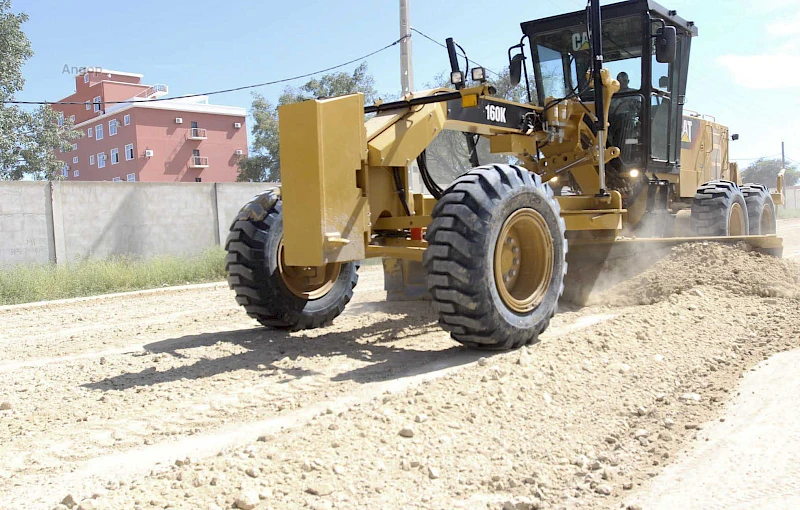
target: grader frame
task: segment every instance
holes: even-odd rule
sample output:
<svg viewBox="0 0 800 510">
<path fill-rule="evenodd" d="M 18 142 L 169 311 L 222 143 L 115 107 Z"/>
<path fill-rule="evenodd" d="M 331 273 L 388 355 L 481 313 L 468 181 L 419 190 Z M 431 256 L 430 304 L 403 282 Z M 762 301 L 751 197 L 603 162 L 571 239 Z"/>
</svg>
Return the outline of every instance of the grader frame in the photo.
<svg viewBox="0 0 800 510">
<path fill-rule="evenodd" d="M 426 247 L 424 239 L 384 234 L 428 227 L 436 200 L 429 196 L 409 193 L 407 168 L 442 130 L 462 131 L 490 137 L 491 152 L 516 156 L 528 170 L 542 175 L 542 180 L 548 180 L 567 168 L 592 190 L 599 191 L 596 172 L 599 151 L 580 148 L 580 136 L 592 136 L 591 131 L 579 123 L 582 116 L 574 105 L 569 104 L 569 125 L 563 146 L 572 141 L 573 149 L 540 161 L 535 160 L 536 144 L 546 141 L 548 134 L 541 130 L 531 135 L 519 133 L 525 114 L 541 113 L 542 108 L 491 97 L 488 85 L 459 90 L 457 99 L 441 100 L 438 96 L 453 97 L 451 89 L 436 89 L 415 93 L 401 109 L 392 104 L 364 123 L 363 95 L 358 94 L 281 106 L 280 110 L 282 167 L 293 169 L 283 175 L 281 186 L 285 226 L 286 264 L 296 266 L 322 266 L 328 263 L 352 261 L 373 257 L 390 257 L 421 261 Z M 622 230 L 624 210 L 620 193 L 611 189 L 607 196 L 582 195 L 557 197 L 567 230 L 618 232 Z M 478 113 L 494 108 L 505 110 L 506 123 L 474 120 L 473 110 Z M 614 82 L 605 72 L 606 94 L 613 94 Z M 605 150 L 605 162 L 609 161 L 620 152 L 612 147 Z M 394 178 L 398 173 L 402 183 L 402 200 Z M 547 113 L 554 117 L 558 110 L 552 109 Z M 410 209 L 405 212 L 403 200 Z"/>
</svg>

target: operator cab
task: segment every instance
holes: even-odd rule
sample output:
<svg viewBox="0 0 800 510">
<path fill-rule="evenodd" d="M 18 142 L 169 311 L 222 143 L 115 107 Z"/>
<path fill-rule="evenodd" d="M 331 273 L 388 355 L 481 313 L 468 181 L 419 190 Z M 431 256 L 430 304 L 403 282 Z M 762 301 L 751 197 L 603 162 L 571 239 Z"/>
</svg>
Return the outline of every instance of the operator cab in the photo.
<svg viewBox="0 0 800 510">
<path fill-rule="evenodd" d="M 648 0 L 632 0 L 602 7 L 602 39 L 604 65 L 621 84 L 621 90 L 612 97 L 609 112 L 609 145 L 619 147 L 621 155 L 613 164 L 618 172 L 629 172 L 634 169 L 647 172 L 674 173 L 679 171 L 682 118 L 691 40 L 698 32 L 694 24 L 678 17 L 676 13 Z M 521 27 L 530 44 L 534 70 L 536 95 L 539 105 L 544 105 L 547 98 L 579 97 L 585 102 L 594 102 L 594 91 L 587 82 L 587 71 L 592 68 L 590 43 L 586 10 L 523 23 Z M 664 26 L 675 27 L 677 32 L 675 55 L 671 62 L 660 62 L 656 55 L 656 35 Z"/>
</svg>

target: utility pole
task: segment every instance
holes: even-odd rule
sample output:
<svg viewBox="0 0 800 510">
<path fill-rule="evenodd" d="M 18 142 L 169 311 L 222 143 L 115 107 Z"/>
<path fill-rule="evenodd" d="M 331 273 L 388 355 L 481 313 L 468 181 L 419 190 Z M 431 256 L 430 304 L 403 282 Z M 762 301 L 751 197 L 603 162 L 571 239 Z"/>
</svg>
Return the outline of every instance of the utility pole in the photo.
<svg viewBox="0 0 800 510">
<path fill-rule="evenodd" d="M 400 34 L 401 40 L 400 44 L 401 50 L 401 84 L 403 96 L 414 92 L 414 83 L 412 57 L 412 52 L 411 29 L 409 11 L 409 0 L 400 0 Z"/>
<path fill-rule="evenodd" d="M 785 144 L 782 140 L 781 146 L 782 144 L 782 161 L 781 170 L 785 170 L 786 166 L 785 159 Z M 777 190 L 778 192 L 783 193 L 783 194 L 785 198 L 785 183 L 784 185 L 784 189 L 781 189 Z M 783 206 L 784 210 L 787 208 L 786 200 L 784 197 L 784 202 Z M 794 207 L 797 207 L 796 203 Z"/>
<path fill-rule="evenodd" d="M 784 169 L 786 168 L 785 159 L 785 144 L 786 143 L 782 142 L 782 163 L 781 168 Z"/>
<path fill-rule="evenodd" d="M 400 44 L 401 52 L 401 82 L 402 96 L 408 95 L 414 92 L 414 84 L 412 54 L 411 26 L 410 21 L 409 0 L 399 0 L 400 12 L 400 36 L 401 40 Z M 408 188 L 413 193 L 424 193 L 419 170 L 415 161 L 408 166 L 407 176 Z"/>
</svg>

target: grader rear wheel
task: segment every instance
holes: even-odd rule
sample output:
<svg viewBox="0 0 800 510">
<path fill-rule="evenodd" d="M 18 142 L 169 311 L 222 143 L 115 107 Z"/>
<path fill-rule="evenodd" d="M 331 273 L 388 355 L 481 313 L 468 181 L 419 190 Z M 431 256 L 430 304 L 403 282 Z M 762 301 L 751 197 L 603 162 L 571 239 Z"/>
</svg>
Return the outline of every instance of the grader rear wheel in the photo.
<svg viewBox="0 0 800 510">
<path fill-rule="evenodd" d="M 749 233 L 753 235 L 775 234 L 777 230 L 776 226 L 776 211 L 773 199 L 768 189 L 763 184 L 744 184 L 741 189 L 745 199 L 750 228 Z"/>
<path fill-rule="evenodd" d="M 277 328 L 296 330 L 317 328 L 329 323 L 342 312 L 351 298 L 358 279 L 356 263 L 333 263 L 320 267 L 305 267 L 289 266 L 285 264 L 284 255 L 282 210 L 281 203 L 274 191 L 270 190 L 256 197 L 242 209 L 233 224 L 226 243 L 226 268 L 229 285 L 236 293 L 236 301 L 243 306 L 249 315 L 264 325 Z"/>
<path fill-rule="evenodd" d="M 702 185 L 697 191 L 692 205 L 690 223 L 693 233 L 697 236 L 742 236 L 750 234 L 750 226 L 745 198 L 737 184 L 729 181 L 715 180 Z"/>
<path fill-rule="evenodd" d="M 491 165 L 477 168 L 456 180 L 445 193 L 432 212 L 433 220 L 427 231 L 428 247 L 422 260 L 428 272 L 428 284 L 434 308 L 438 311 L 440 324 L 456 340 L 470 347 L 489 349 L 510 349 L 536 342 L 541 332 L 545 330 L 556 310 L 566 271 L 566 254 L 565 225 L 559 214 L 560 208 L 548 185 L 542 183 L 539 177 L 522 168 L 509 165 Z"/>
</svg>

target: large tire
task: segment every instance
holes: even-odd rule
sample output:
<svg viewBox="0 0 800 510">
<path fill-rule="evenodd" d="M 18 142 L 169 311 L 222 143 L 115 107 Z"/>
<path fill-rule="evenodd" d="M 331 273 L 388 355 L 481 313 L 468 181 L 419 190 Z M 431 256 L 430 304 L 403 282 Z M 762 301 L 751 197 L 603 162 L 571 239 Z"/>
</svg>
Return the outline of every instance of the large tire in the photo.
<svg viewBox="0 0 800 510">
<path fill-rule="evenodd" d="M 777 230 L 776 219 L 776 210 L 774 202 L 768 189 L 764 185 L 751 183 L 749 184 L 744 184 L 741 188 L 746 203 L 749 223 L 749 234 L 754 235 L 775 234 Z"/>
<path fill-rule="evenodd" d="M 282 264 L 282 241 L 283 235 L 282 204 L 274 190 L 269 190 L 257 196 L 240 211 L 232 225 L 226 243 L 226 268 L 229 286 L 236 292 L 236 301 L 245 308 L 247 314 L 266 326 L 283 329 L 297 330 L 318 328 L 327 324 L 340 315 L 351 298 L 358 279 L 358 263 L 351 262 L 316 268 L 325 271 L 324 283 L 316 289 L 295 276 L 296 269 Z"/>
<path fill-rule="evenodd" d="M 749 235 L 749 225 L 746 202 L 741 190 L 736 183 L 722 180 L 715 180 L 704 184 L 697 189 L 691 211 L 690 226 L 694 235 L 705 237 Z"/>
<path fill-rule="evenodd" d="M 542 183 L 540 177 L 520 167 L 508 165 L 491 165 L 476 168 L 458 179 L 447 189 L 432 211 L 432 221 L 427 230 L 428 247 L 424 255 L 423 262 L 428 272 L 427 283 L 441 325 L 457 341 L 469 347 L 487 349 L 511 349 L 536 342 L 557 310 L 557 305 L 564 288 L 563 282 L 567 267 L 565 257 L 567 250 L 564 221 L 560 216 L 560 208 L 548 185 Z"/>
</svg>

